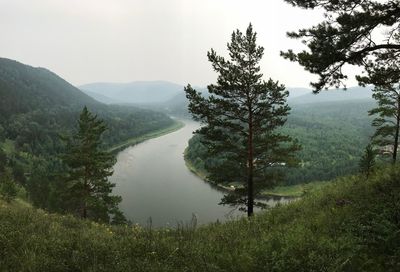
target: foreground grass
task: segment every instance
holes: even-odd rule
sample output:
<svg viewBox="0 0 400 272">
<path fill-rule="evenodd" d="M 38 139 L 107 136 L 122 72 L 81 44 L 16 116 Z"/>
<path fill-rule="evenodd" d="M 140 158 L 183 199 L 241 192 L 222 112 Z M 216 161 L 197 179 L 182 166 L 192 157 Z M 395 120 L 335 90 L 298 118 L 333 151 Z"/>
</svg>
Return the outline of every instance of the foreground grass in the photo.
<svg viewBox="0 0 400 272">
<path fill-rule="evenodd" d="M 136 137 L 130 139 L 124 142 L 114 146 L 107 151 L 116 153 L 130 146 L 132 146 L 143 142 L 150 139 L 155 138 L 171 133 L 180 129 L 186 125 L 182 122 L 177 120 L 174 120 L 174 122 L 171 126 L 147 133 L 143 135 Z"/>
<path fill-rule="evenodd" d="M 193 225 L 180 226 L 176 229 L 164 229 L 156 230 L 134 226 L 113 227 L 75 218 L 47 213 L 16 202 L 8 203 L 0 202 L 0 271 L 7 271 L 400 271 L 400 169 L 385 169 L 378 173 L 367 181 L 361 177 L 352 177 L 340 179 L 324 187 L 305 195 L 302 199 L 283 206 L 279 206 L 256 216 L 250 220 L 246 219 L 220 224 L 213 224 L 198 228 Z"/>
</svg>

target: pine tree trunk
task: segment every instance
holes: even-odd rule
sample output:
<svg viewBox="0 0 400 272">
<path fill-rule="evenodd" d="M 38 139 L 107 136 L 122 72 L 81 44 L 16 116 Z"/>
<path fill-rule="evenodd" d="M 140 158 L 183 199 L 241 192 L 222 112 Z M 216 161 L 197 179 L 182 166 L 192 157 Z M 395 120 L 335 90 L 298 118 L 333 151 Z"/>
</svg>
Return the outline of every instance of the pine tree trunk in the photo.
<svg viewBox="0 0 400 272">
<path fill-rule="evenodd" d="M 396 162 L 397 157 L 398 141 L 399 136 L 400 122 L 400 97 L 398 97 L 397 102 L 397 106 L 396 127 L 394 143 L 392 160 L 392 164 L 395 164 Z"/>
<path fill-rule="evenodd" d="M 250 218 L 253 214 L 254 198 L 253 177 L 253 124 L 251 108 L 250 107 L 249 114 L 249 126 L 248 147 L 248 178 L 247 185 L 248 193 L 247 210 L 247 214 Z"/>
<path fill-rule="evenodd" d="M 253 194 L 253 174 L 251 173 L 249 173 L 248 180 L 248 201 L 247 205 L 248 205 L 247 209 L 247 213 L 248 217 L 251 217 L 253 214 L 254 199 Z"/>
<path fill-rule="evenodd" d="M 87 167 L 85 167 L 85 171 L 84 186 L 84 194 L 85 194 L 83 198 L 82 213 L 82 218 L 86 219 L 87 217 L 87 205 L 86 201 L 88 194 L 88 189 L 87 191 L 88 185 L 87 178 L 88 174 Z"/>
<path fill-rule="evenodd" d="M 397 122 L 394 143 L 392 158 L 392 164 L 395 164 L 397 159 L 398 140 L 399 134 L 399 129 L 400 121 L 398 117 Z"/>
</svg>

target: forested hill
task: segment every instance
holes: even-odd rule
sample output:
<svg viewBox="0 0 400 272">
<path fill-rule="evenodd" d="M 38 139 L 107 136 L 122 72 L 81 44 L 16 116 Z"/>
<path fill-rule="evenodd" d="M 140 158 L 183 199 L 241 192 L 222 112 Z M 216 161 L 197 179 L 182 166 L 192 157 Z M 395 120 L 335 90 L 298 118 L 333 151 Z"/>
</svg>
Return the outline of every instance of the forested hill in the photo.
<svg viewBox="0 0 400 272">
<path fill-rule="evenodd" d="M 44 68 L 35 68 L 10 59 L 0 58 L 0 115 L 3 119 L 11 116 L 11 115 L 29 112 L 38 109 L 60 107 L 73 107 L 87 105 L 89 106 L 98 104 L 95 100 L 82 92 L 52 72 Z"/>
<path fill-rule="evenodd" d="M 77 118 L 84 105 L 104 119 L 109 129 L 104 136 L 105 143 L 110 146 L 154 130 L 166 127 L 173 124 L 173 120 L 164 114 L 128 106 L 111 106 L 98 102 L 52 72 L 43 68 L 35 68 L 10 59 L 0 58 L 0 147 L 8 151 L 13 150 L 30 154 L 40 155 L 53 154 L 59 152 L 61 144 L 59 135 L 71 133 L 77 125 Z"/>
<path fill-rule="evenodd" d="M 285 171 L 285 177 L 282 183 L 287 185 L 304 183 L 317 180 L 329 180 L 339 176 L 357 173 L 359 170 L 359 161 L 364 148 L 370 142 L 370 137 L 373 133 L 373 129 L 371 126 L 372 117 L 368 116 L 368 111 L 375 107 L 375 102 L 371 99 L 359 99 L 356 100 L 291 104 L 292 109 L 287 122 L 283 128 L 285 133 L 297 139 L 302 146 L 302 150 L 297 155 L 301 162 L 300 166 L 296 168 L 290 168 Z M 206 165 L 213 165 L 224 157 L 212 157 L 208 155 L 205 148 L 201 143 L 201 138 L 196 134 L 189 142 L 189 146 L 186 153 L 186 160 L 190 162 L 194 168 L 201 172 L 205 172 Z"/>
</svg>

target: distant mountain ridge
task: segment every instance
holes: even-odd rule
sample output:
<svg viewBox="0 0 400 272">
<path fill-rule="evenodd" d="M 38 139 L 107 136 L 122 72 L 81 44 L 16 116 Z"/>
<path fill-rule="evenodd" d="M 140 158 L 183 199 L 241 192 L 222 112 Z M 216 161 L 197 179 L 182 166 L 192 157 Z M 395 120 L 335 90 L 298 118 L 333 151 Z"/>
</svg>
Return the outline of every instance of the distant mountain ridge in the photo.
<svg viewBox="0 0 400 272">
<path fill-rule="evenodd" d="M 152 81 L 148 82 L 141 81 L 137 82 L 123 84 L 105 83 L 97 83 L 80 86 L 83 91 L 97 100 L 109 104 L 132 104 L 140 107 L 163 112 L 169 115 L 176 116 L 183 118 L 191 118 L 191 114 L 188 111 L 188 103 L 184 91 L 184 87 L 178 84 L 162 81 Z M 357 87 L 351 87 L 346 90 L 340 89 L 332 89 L 320 92 L 319 94 L 313 94 L 312 89 L 299 87 L 288 87 L 289 94 L 288 103 L 292 106 L 304 104 L 320 104 L 334 102 L 343 102 L 360 100 L 360 104 L 369 101 L 373 101 L 372 96 L 372 87 L 369 86 L 365 88 L 356 86 Z M 208 93 L 207 88 L 196 87 L 195 89 L 205 94 Z M 153 99 L 158 93 L 163 93 L 162 99 Z"/>
<path fill-rule="evenodd" d="M 303 104 L 312 103 L 331 102 L 344 101 L 363 100 L 368 99 L 372 100 L 372 92 L 373 86 L 361 87 L 356 87 L 351 87 L 346 90 L 342 89 L 331 89 L 322 91 L 318 94 L 314 94 L 310 92 L 311 93 L 301 95 L 296 97 L 289 98 L 289 104 Z"/>
<path fill-rule="evenodd" d="M 124 83 L 92 83 L 79 86 L 80 89 L 90 95 L 96 94 L 104 96 L 114 100 L 118 103 L 136 103 L 140 104 L 153 103 L 161 103 L 166 101 L 178 94 L 183 92 L 183 86 L 178 84 L 173 83 L 166 81 L 134 81 L 136 82 Z"/>
<path fill-rule="evenodd" d="M 100 94 L 90 91 L 84 90 L 86 91 L 81 90 L 81 91 L 94 99 L 99 102 L 106 104 L 123 104 L 123 101 L 117 100 L 104 95 Z"/>
<path fill-rule="evenodd" d="M 78 87 L 88 95 L 101 102 L 109 104 L 134 104 L 139 105 L 154 104 L 149 106 L 151 108 L 159 107 L 163 109 L 173 110 L 173 112 L 180 111 L 189 104 L 187 103 L 184 91 L 184 86 L 166 81 L 139 81 L 128 83 L 93 83 L 80 86 Z M 288 102 L 292 104 L 318 103 L 323 102 L 346 101 L 360 99 L 372 99 L 372 87 L 357 87 L 351 87 L 346 90 L 340 89 L 331 89 L 323 91 L 316 95 L 312 93 L 312 89 L 299 87 L 288 87 L 289 93 Z M 196 89 L 207 94 L 207 88 L 196 87 Z"/>
<path fill-rule="evenodd" d="M 289 99 L 292 98 L 312 93 L 312 90 L 308 88 L 298 87 L 287 87 L 287 89 L 289 92 Z"/>
</svg>

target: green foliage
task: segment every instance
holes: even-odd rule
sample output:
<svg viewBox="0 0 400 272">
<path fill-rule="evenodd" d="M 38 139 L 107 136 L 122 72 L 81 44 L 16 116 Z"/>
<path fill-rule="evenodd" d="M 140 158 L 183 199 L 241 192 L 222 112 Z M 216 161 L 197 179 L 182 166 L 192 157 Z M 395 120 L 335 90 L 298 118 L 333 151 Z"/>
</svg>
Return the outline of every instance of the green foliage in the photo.
<svg viewBox="0 0 400 272">
<path fill-rule="evenodd" d="M 347 77 L 342 69 L 347 64 L 368 67 L 369 61 L 381 60 L 382 52 L 398 55 L 400 48 L 399 40 L 397 39 L 400 16 L 400 1 L 384 0 L 385 1 L 364 0 L 349 1 L 345 0 L 331 1 L 321 0 L 284 0 L 295 6 L 307 9 L 319 8 L 324 10 L 325 14 L 324 21 L 310 28 L 288 33 L 289 37 L 296 39 L 300 39 L 307 45 L 309 50 L 296 53 L 291 50 L 280 53 L 287 59 L 297 62 L 308 71 L 319 76 L 319 80 L 311 84 L 317 93 L 325 87 L 334 86 L 339 87 Z M 374 35 L 378 32 L 383 35 Z"/>
<path fill-rule="evenodd" d="M 8 158 L 7 164 L 12 170 L 13 181 L 26 187 L 30 200 L 39 207 L 54 211 L 60 211 L 61 203 L 60 194 L 64 189 L 61 182 L 63 169 L 58 157 L 67 148 L 61 138 L 67 138 L 76 132 L 76 121 L 83 106 L 87 105 L 89 109 L 104 120 L 109 130 L 103 133 L 102 138 L 106 148 L 111 148 L 122 143 L 165 128 L 173 125 L 174 121 L 164 114 L 129 106 L 105 105 L 95 101 L 70 84 L 53 73 L 45 69 L 31 67 L 11 60 L 0 58 L 0 150 L 3 148 Z M 2 153 L 0 152 L 0 169 L 2 165 Z"/>
<path fill-rule="evenodd" d="M 205 124 L 196 133 L 202 136 L 201 140 L 207 148 L 207 155 L 220 158 L 212 164 L 205 164 L 210 180 L 216 183 L 236 182 L 243 185 L 224 197 L 221 203 L 246 208 L 249 216 L 253 213 L 253 206 L 265 206 L 260 203 L 254 203 L 255 196 L 260 193 L 263 187 L 272 186 L 276 181 L 275 169 L 277 165 L 294 165 L 296 161 L 293 153 L 300 148 L 290 137 L 278 130 L 285 122 L 290 109 L 286 102 L 288 92 L 283 85 L 270 79 L 266 81 L 262 80 L 259 63 L 263 55 L 264 48 L 256 45 L 256 35 L 250 23 L 245 34 L 237 30 L 232 34 L 231 41 L 228 45 L 230 60 L 226 60 L 222 57 L 218 56 L 212 48 L 208 54 L 208 58 L 218 75 L 217 83 L 207 86 L 210 96 L 206 99 L 201 92 L 196 91 L 189 85 L 185 89 L 189 104 L 189 110 L 196 119 L 201 121 Z"/>
<path fill-rule="evenodd" d="M 342 101 L 326 103 L 320 103 L 292 105 L 292 110 L 288 120 L 282 130 L 287 134 L 298 140 L 302 147 L 302 150 L 298 152 L 297 156 L 301 162 L 300 167 L 285 169 L 285 177 L 280 184 L 287 185 L 300 184 L 313 181 L 320 181 L 329 180 L 344 175 L 359 173 L 359 159 L 362 155 L 364 147 L 369 143 L 370 139 L 369 135 L 373 135 L 373 130 L 370 124 L 371 119 L 366 112 L 375 106 L 375 102 L 368 100 L 357 100 L 355 101 Z M 185 157 L 192 165 L 196 170 L 201 172 L 207 176 L 206 164 L 218 163 L 222 156 L 209 155 L 199 136 L 194 136 L 189 142 Z"/>
<path fill-rule="evenodd" d="M 376 131 L 373 137 L 373 142 L 378 145 L 384 148 L 390 147 L 388 153 L 392 155 L 392 162 L 395 163 L 397 156 L 399 140 L 400 120 L 400 89 L 397 87 L 391 88 L 375 87 L 373 96 L 378 102 L 378 107 L 373 109 L 368 113 L 371 115 L 378 115 L 373 121 L 372 125 L 377 127 Z"/>
<path fill-rule="evenodd" d="M 115 145 L 109 149 L 110 152 L 115 153 L 116 153 L 126 148 L 126 147 L 135 145 L 143 142 L 149 139 L 154 138 L 160 137 L 178 130 L 184 126 L 184 123 L 180 121 L 174 120 L 173 124 L 167 127 L 158 129 L 138 136 L 130 139 L 119 144 Z"/>
<path fill-rule="evenodd" d="M 375 108 L 369 111 L 369 115 L 373 115 L 376 117 L 371 124 L 376 127 L 376 131 L 373 137 L 373 143 L 381 147 L 385 153 L 392 155 L 392 163 L 396 163 L 399 142 L 400 122 L 400 67 L 397 55 L 390 51 L 386 51 L 380 53 L 377 59 L 369 63 L 367 68 L 368 76 L 358 78 L 364 84 L 374 84 L 373 97 L 377 102 L 378 106 Z M 394 34 L 398 42 L 400 39 L 400 33 Z"/>
<path fill-rule="evenodd" d="M 60 203 L 56 204 L 52 200 L 59 198 L 59 194 L 57 192 L 56 183 L 53 174 L 58 171 L 60 162 L 56 160 L 49 162 L 42 158 L 36 158 L 31 161 L 32 165 L 32 170 L 28 179 L 25 187 L 29 195 L 29 199 L 32 204 L 36 207 L 53 211 L 61 211 L 55 208 L 61 205 Z"/>
<path fill-rule="evenodd" d="M 296 184 L 308 182 L 316 180 L 329 180 L 341 176 L 351 174 L 358 173 L 359 167 L 358 163 L 364 148 L 370 141 L 370 137 L 373 133 L 371 126 L 371 119 L 366 112 L 376 105 L 374 102 L 369 100 L 359 100 L 357 101 L 342 101 L 326 103 L 303 105 L 293 105 L 292 112 L 284 129 L 286 133 L 297 138 L 303 147 L 298 156 L 301 161 L 301 165 L 299 168 L 289 169 L 286 172 L 286 184 Z"/>
<path fill-rule="evenodd" d="M 3 172 L 0 172 L 0 195 L 5 201 L 9 202 L 14 199 L 17 195 L 18 191 L 16 183 L 14 182 L 10 168 L 5 168 Z"/>
<path fill-rule="evenodd" d="M 5 171 L 5 168 L 7 164 L 7 156 L 6 154 L 0 146 L 0 173 Z"/>
<path fill-rule="evenodd" d="M 85 106 L 80 115 L 78 132 L 69 142 L 66 153 L 63 157 L 63 161 L 67 166 L 68 173 L 66 178 L 66 182 L 68 203 L 67 207 L 68 211 L 79 215 L 83 218 L 89 218 L 98 221 L 107 222 L 111 221 L 109 215 L 118 210 L 117 205 L 121 201 L 121 197 L 111 195 L 112 188 L 116 186 L 107 179 L 113 172 L 112 168 L 115 163 L 115 157 L 109 152 L 103 151 L 104 147 L 101 141 L 101 136 L 107 129 L 103 120 L 99 120 L 97 116 L 90 113 Z M 118 217 L 123 217 L 119 211 Z"/>
<path fill-rule="evenodd" d="M 144 228 L 137 226 L 114 226 L 104 225 L 72 217 L 46 213 L 15 202 L 8 204 L 0 202 L 0 267 L 6 271 L 208 271 L 338 271 L 397 271 L 400 266 L 400 223 L 399 219 L 400 201 L 400 170 L 396 168 L 386 168 L 376 172 L 367 180 L 362 176 L 347 177 L 331 182 L 319 190 L 307 194 L 303 199 L 270 209 L 268 212 L 256 214 L 251 220 L 244 218 L 221 224 L 217 223 L 197 228 L 192 224 L 171 229 L 158 229 Z"/>
<path fill-rule="evenodd" d="M 367 145 L 364 151 L 364 153 L 360 160 L 359 166 L 360 168 L 360 172 L 362 173 L 368 178 L 376 164 L 376 152 L 373 148 L 371 144 Z"/>
<path fill-rule="evenodd" d="M 52 155 L 59 154 L 64 147 L 59 135 L 69 134 L 74 130 L 76 121 L 83 106 L 87 107 L 105 121 L 109 129 L 103 136 L 106 145 L 110 147 L 137 136 L 172 125 L 173 121 L 165 115 L 153 111 L 136 108 L 131 106 L 107 105 L 97 102 L 53 73 L 43 68 L 35 68 L 10 60 L 0 58 L 0 125 L 2 129 L 2 135 L 7 139 L 13 141 L 17 152 L 25 152 L 36 155 Z"/>
<path fill-rule="evenodd" d="M 14 199 L 17 195 L 18 191 L 18 189 L 13 177 L 12 168 L 10 168 L 8 158 L 6 154 L 0 146 L 0 197 L 9 202 Z"/>
</svg>

